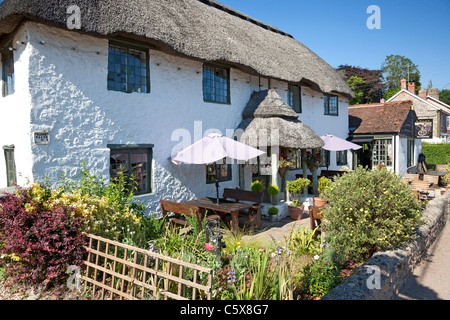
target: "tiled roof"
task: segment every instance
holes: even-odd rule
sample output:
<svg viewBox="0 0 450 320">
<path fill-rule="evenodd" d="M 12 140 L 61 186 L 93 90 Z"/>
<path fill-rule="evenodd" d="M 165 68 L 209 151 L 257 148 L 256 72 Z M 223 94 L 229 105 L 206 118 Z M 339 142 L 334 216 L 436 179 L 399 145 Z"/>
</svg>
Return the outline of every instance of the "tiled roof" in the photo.
<svg viewBox="0 0 450 320">
<path fill-rule="evenodd" d="M 412 102 L 409 100 L 407 101 L 393 102 L 359 105 L 349 106 L 349 124 L 350 132 L 355 134 L 395 133 L 400 132 L 403 125 L 406 120 L 411 109 Z"/>
</svg>

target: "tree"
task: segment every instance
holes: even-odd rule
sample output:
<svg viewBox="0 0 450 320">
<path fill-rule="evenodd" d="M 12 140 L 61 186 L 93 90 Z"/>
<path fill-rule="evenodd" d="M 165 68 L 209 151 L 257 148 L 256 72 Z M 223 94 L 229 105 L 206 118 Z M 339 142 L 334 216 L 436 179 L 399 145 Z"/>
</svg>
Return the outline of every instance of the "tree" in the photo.
<svg viewBox="0 0 450 320">
<path fill-rule="evenodd" d="M 384 91 L 386 88 L 383 77 L 382 70 L 371 70 L 359 67 L 347 65 L 340 65 L 337 70 L 348 84 L 355 94 L 355 98 L 350 100 L 348 104 L 357 104 L 374 103 L 379 102 L 382 97 L 383 99 Z"/>
<path fill-rule="evenodd" d="M 400 86 L 402 79 L 409 79 L 409 83 L 416 82 L 416 95 L 421 88 L 420 77 L 420 73 L 417 65 L 413 63 L 410 59 L 400 55 L 388 55 L 383 63 L 382 62 L 381 68 L 384 74 L 384 78 L 386 79 L 387 88 L 392 89 Z"/>
<path fill-rule="evenodd" d="M 445 89 L 439 92 L 439 100 L 449 105 L 450 105 L 450 91 L 449 89 Z"/>
<path fill-rule="evenodd" d="M 352 76 L 348 81 L 347 79 L 347 83 L 351 89 L 354 93 L 355 97 L 349 100 L 349 105 L 353 105 L 362 104 L 363 102 L 364 97 L 364 93 L 362 90 L 365 83 L 365 81 L 361 78 L 356 76 Z"/>
</svg>

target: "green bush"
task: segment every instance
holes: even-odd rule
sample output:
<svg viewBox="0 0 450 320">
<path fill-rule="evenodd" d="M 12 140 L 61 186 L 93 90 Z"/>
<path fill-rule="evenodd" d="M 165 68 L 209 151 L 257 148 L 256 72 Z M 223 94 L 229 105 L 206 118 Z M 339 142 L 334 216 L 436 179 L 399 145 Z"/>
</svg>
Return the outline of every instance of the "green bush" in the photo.
<svg viewBox="0 0 450 320">
<path fill-rule="evenodd" d="M 426 158 L 426 162 L 428 166 L 434 166 L 438 164 L 444 165 L 447 164 L 448 160 L 450 156 L 450 144 L 445 143 L 437 144 L 431 144 L 423 142 L 422 145 L 422 151 Z"/>
<path fill-rule="evenodd" d="M 319 297 L 325 295 L 333 289 L 342 279 L 340 275 L 340 268 L 335 264 L 328 262 L 324 259 L 318 258 L 318 260 L 315 260 L 303 267 L 303 277 L 301 281 L 304 293 L 314 297 Z"/>
<path fill-rule="evenodd" d="M 353 171 L 336 178 L 322 197 L 330 204 L 323 211 L 324 215 L 323 228 L 327 235 L 329 244 L 334 247 L 336 251 L 342 253 L 344 258 L 356 261 L 363 261 L 372 256 L 375 252 L 405 245 L 411 238 L 414 230 L 421 222 L 421 204 L 415 198 L 411 188 L 402 181 L 400 177 L 384 168 L 378 168 L 374 170 L 369 170 L 359 167 Z"/>
<path fill-rule="evenodd" d="M 270 215 L 274 215 L 278 214 L 279 211 L 278 208 L 274 207 L 270 207 L 272 208 L 268 209 L 268 214 Z"/>
<path fill-rule="evenodd" d="M 257 181 L 252 182 L 251 187 L 251 191 L 258 192 L 262 192 L 263 190 L 263 185 L 259 180 L 255 180 Z"/>
<path fill-rule="evenodd" d="M 270 185 L 267 189 L 267 191 L 270 196 L 274 196 L 278 195 L 279 191 L 279 190 L 278 186 L 274 185 Z"/>
</svg>

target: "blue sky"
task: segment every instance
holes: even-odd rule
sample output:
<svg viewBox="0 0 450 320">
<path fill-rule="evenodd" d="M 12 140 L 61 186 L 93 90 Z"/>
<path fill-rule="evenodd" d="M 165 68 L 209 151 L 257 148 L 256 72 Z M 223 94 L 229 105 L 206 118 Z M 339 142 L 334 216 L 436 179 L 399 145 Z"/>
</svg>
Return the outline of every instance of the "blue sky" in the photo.
<svg viewBox="0 0 450 320">
<path fill-rule="evenodd" d="M 333 67 L 346 64 L 379 70 L 387 55 L 394 54 L 406 56 L 420 68 L 422 86 L 426 87 L 429 81 L 432 80 L 433 88 L 450 89 L 450 0 L 409 0 L 405 1 L 391 0 L 318 0 L 314 1 L 298 0 L 218 0 L 222 3 L 255 18 L 291 34 L 294 38 L 303 43 Z M 378 5 L 381 13 L 381 29 L 368 29 L 366 23 L 371 14 L 366 13 L 369 5 Z"/>
<path fill-rule="evenodd" d="M 450 0 L 444 0 L 338 0 L 226 0 L 218 0 L 224 4 L 293 35 L 297 40 L 303 43 L 333 67 L 337 67 L 342 64 L 347 64 L 372 69 L 379 69 L 387 55 L 396 54 L 405 56 L 418 66 L 421 73 L 422 86 L 426 87 L 431 79 L 434 88 L 443 89 L 450 89 L 450 21 L 448 17 L 450 13 Z M 365 12 L 370 5 L 377 5 L 381 12 L 381 29 L 369 30 L 366 25 L 366 21 L 371 15 Z"/>
</svg>

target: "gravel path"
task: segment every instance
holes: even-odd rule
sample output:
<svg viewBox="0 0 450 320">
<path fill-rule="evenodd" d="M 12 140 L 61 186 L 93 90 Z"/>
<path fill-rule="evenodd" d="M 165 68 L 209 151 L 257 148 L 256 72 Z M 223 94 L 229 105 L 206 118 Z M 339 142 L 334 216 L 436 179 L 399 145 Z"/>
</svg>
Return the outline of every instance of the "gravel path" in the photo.
<svg viewBox="0 0 450 320">
<path fill-rule="evenodd" d="M 412 274 L 398 295 L 394 300 L 450 300 L 450 268 L 449 264 L 450 260 L 450 223 L 448 222 L 420 264 L 414 270 Z"/>
</svg>

